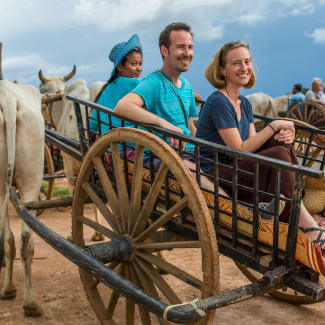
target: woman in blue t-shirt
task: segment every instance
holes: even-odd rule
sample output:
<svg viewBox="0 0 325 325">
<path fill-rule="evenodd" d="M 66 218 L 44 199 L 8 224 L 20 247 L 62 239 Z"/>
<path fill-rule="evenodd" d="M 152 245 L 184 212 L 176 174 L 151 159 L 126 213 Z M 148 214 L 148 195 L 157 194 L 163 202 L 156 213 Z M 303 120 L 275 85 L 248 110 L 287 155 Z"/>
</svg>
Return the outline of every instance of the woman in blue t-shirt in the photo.
<svg viewBox="0 0 325 325">
<path fill-rule="evenodd" d="M 252 107 L 249 101 L 239 93 L 243 87 L 250 89 L 255 86 L 256 78 L 248 45 L 240 41 L 233 41 L 225 44 L 220 48 L 206 71 L 206 78 L 217 90 L 208 97 L 199 120 L 196 137 L 244 151 L 258 153 L 258 154 L 295 164 L 299 163 L 292 147 L 295 134 L 293 122 L 281 120 L 274 120 L 266 127 L 257 133 L 254 126 Z M 299 225 L 311 240 L 325 248 L 325 237 L 324 230 L 320 227 L 302 204 L 301 205 Z M 259 169 L 259 191 L 274 193 L 275 186 L 276 172 L 274 168 L 264 166 Z M 252 188 L 254 183 L 254 163 L 246 160 L 238 160 L 238 169 L 247 171 L 251 173 L 239 173 L 238 183 Z M 286 198 L 292 198 L 294 189 L 295 180 L 294 173 L 287 171 L 281 171 L 281 178 L 280 191 Z M 219 176 L 231 182 L 220 182 L 220 186 L 230 194 L 232 193 L 232 183 L 233 169 L 219 164 Z M 248 203 L 253 203 L 253 193 L 245 190 L 239 190 L 238 199 Z M 208 173 L 213 174 L 213 164 L 202 159 L 201 168 Z M 288 223 L 290 204 L 287 203 L 279 219 Z M 219 161 L 226 165 L 232 165 L 232 158 L 219 153 Z M 213 153 L 201 148 L 201 155 L 213 161 Z M 259 199 L 263 201 L 271 200 L 269 196 L 260 194 Z"/>
<path fill-rule="evenodd" d="M 109 55 L 109 59 L 114 63 L 114 66 L 109 79 L 104 85 L 96 97 L 95 102 L 109 108 L 114 109 L 118 101 L 128 93 L 132 91 L 140 82 L 139 78 L 142 71 L 142 47 L 138 35 L 134 34 L 127 42 L 120 42 L 113 47 Z M 101 111 L 100 116 L 101 125 L 101 135 L 109 130 L 109 124 L 108 114 L 102 113 Z M 95 109 L 92 113 L 90 121 L 90 129 L 97 132 L 98 130 L 97 116 L 97 112 Z M 116 127 L 121 126 L 121 120 L 115 117 L 112 117 L 112 125 Z M 129 122 L 125 122 L 124 126 L 131 126 Z"/>
</svg>

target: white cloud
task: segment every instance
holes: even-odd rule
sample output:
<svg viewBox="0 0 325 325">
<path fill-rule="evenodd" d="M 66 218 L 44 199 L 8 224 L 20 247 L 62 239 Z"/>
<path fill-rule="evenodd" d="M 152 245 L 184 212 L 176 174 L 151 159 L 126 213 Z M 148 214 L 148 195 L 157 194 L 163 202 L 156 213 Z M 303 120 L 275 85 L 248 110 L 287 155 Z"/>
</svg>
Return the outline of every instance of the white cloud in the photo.
<svg viewBox="0 0 325 325">
<path fill-rule="evenodd" d="M 119 1 L 106 1 L 78 0 L 79 3 L 74 7 L 73 16 L 75 22 L 86 25 L 93 24 L 98 26 L 104 30 L 109 32 L 113 32 L 118 30 L 127 28 L 137 23 L 150 22 L 155 18 L 156 14 L 163 5 L 165 1 L 154 1 L 150 0 L 136 1 L 123 0 Z"/>
<path fill-rule="evenodd" d="M 27 53 L 20 56 L 14 56 L 8 57 L 3 60 L 3 70 L 5 79 L 12 80 L 17 80 L 21 83 L 31 83 L 37 86 L 39 82 L 38 75 L 39 68 L 43 70 L 44 75 L 52 76 L 53 75 L 62 76 L 67 74 L 72 70 L 73 66 L 70 66 L 62 64 L 52 63 L 49 58 L 43 57 L 37 54 L 33 53 Z M 87 68 L 83 66 L 83 70 L 87 70 Z"/>
<path fill-rule="evenodd" d="M 38 32 L 44 32 L 45 36 L 48 31 L 58 31 L 65 29 L 69 26 L 69 16 L 74 5 L 75 1 L 73 0 L 58 0 L 54 1 L 32 0 L 27 1 L 19 0 L 13 0 L 9 1 L 0 1 L 1 23 L 1 28 L 0 35 L 2 41 L 11 37 L 27 33 Z"/>
<path fill-rule="evenodd" d="M 291 16 L 292 15 L 294 16 L 303 15 L 309 15 L 314 13 L 315 11 L 315 5 L 310 3 L 304 3 L 306 4 L 302 4 L 302 6 L 294 8 L 289 12 Z"/>
<path fill-rule="evenodd" d="M 306 36 L 312 38 L 316 44 L 325 44 L 325 29 L 320 28 L 316 28 L 313 32 L 309 34 L 307 32 Z"/>
<path fill-rule="evenodd" d="M 31 67 L 35 66 L 35 62 L 40 63 L 38 64 L 42 65 L 46 62 L 43 58 L 36 54 L 32 54 L 28 53 L 21 56 L 15 56 L 3 59 L 3 64 L 4 68 L 9 70 L 14 69 L 22 68 Z"/>
<path fill-rule="evenodd" d="M 221 39 L 226 26 L 233 23 L 239 23 L 243 25 L 255 25 L 261 23 L 264 19 L 271 20 L 282 19 L 290 15 L 309 15 L 313 13 L 317 5 L 324 5 L 325 0 L 318 0 L 316 4 L 306 0 L 223 0 L 136 0 L 58 0 L 54 1 L 32 0 L 26 1 L 20 0 L 0 1 L 1 23 L 0 39 L 4 41 L 12 36 L 20 36 L 25 33 L 43 33 L 45 37 L 51 37 L 57 33 L 81 27 L 99 29 L 110 35 L 131 30 L 138 33 L 156 33 L 169 22 L 176 21 L 185 21 L 195 27 L 195 32 L 199 39 L 207 41 Z"/>
<path fill-rule="evenodd" d="M 255 25 L 258 21 L 263 20 L 264 16 L 260 14 L 252 13 L 254 14 L 245 14 L 238 17 L 238 22 L 242 23 L 243 24 L 251 25 Z"/>
<path fill-rule="evenodd" d="M 115 0 L 109 1 L 97 0 L 79 0 L 75 6 L 73 12 L 73 19 L 76 24 L 89 25 L 93 25 L 109 33 L 135 28 L 138 33 L 142 33 L 147 31 L 154 32 L 166 24 L 166 19 L 168 16 L 168 21 L 185 21 L 195 27 L 195 34 L 202 40 L 209 41 L 219 39 L 223 37 L 223 31 L 228 24 L 236 22 L 242 25 L 255 25 L 266 19 L 269 21 L 284 18 L 291 15 L 311 15 L 315 10 L 315 4 L 311 4 L 309 0 L 266 0 L 262 1 L 254 0 L 202 0 L 198 1 L 176 0 L 146 0 L 140 1 L 136 0 Z M 318 0 L 320 3 L 325 0 Z"/>
<path fill-rule="evenodd" d="M 95 54 L 104 52 L 104 47 L 97 44 L 106 45 L 105 50 L 116 42 L 127 39 L 133 33 L 139 33 L 144 46 L 152 54 L 155 48 L 158 59 L 157 40 L 160 30 L 169 23 L 175 21 L 183 21 L 192 26 L 195 36 L 195 41 L 211 42 L 228 38 L 228 30 L 237 29 L 239 33 L 251 33 L 251 29 L 245 29 L 246 26 L 260 26 L 265 22 L 276 21 L 294 15 L 310 15 L 325 4 L 325 0 L 312 1 L 308 0 L 161 0 L 60 0 L 53 1 L 35 0 L 25 1 L 21 0 L 0 1 L 1 22 L 0 41 L 4 43 L 3 70 L 6 78 L 10 80 L 19 80 L 38 84 L 37 72 L 41 67 L 46 75 L 63 75 L 71 71 L 74 60 L 78 65 L 78 78 L 85 76 L 90 79 L 109 74 L 111 66 L 107 59 L 107 54 L 100 56 Z M 307 36 L 313 38 L 316 43 L 324 43 L 324 29 L 316 29 Z M 144 70 L 162 63 L 145 53 Z M 93 37 L 103 37 L 95 41 Z"/>
<path fill-rule="evenodd" d="M 212 22 L 207 21 L 204 25 L 201 23 L 199 24 L 196 22 L 192 24 L 193 30 L 195 30 L 195 39 L 202 41 L 208 42 L 216 40 L 222 39 L 224 35 L 223 32 L 223 27 L 221 26 L 214 26 Z"/>
</svg>

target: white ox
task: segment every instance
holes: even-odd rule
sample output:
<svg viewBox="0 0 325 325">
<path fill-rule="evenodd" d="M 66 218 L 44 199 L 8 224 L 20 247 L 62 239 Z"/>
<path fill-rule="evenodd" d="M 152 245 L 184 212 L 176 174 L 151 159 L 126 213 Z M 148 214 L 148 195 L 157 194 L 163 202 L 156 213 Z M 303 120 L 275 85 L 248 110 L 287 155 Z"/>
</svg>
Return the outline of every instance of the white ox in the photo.
<svg viewBox="0 0 325 325">
<path fill-rule="evenodd" d="M 97 95 L 101 90 L 106 83 L 107 82 L 101 81 L 96 81 L 98 82 L 94 82 L 90 87 L 89 92 L 89 101 L 94 102 L 97 96 Z"/>
<path fill-rule="evenodd" d="M 39 71 L 39 78 L 41 82 L 40 87 L 39 87 L 42 94 L 51 94 L 51 95 L 55 94 L 62 95 L 64 92 L 66 86 L 66 82 L 68 81 L 75 75 L 76 71 L 76 66 L 74 65 L 73 69 L 68 75 L 61 77 L 57 76 L 45 77 L 42 72 L 42 70 Z M 52 109 L 57 107 L 60 106 L 60 103 L 54 102 L 51 103 L 47 105 L 43 103 L 42 109 L 43 115 L 45 119 L 45 121 L 51 124 L 53 124 L 51 113 Z"/>
<path fill-rule="evenodd" d="M 273 105 L 278 117 L 280 114 L 281 113 L 286 113 L 287 111 L 288 101 L 291 97 L 291 93 L 290 95 L 284 95 L 279 97 L 273 98 Z"/>
<path fill-rule="evenodd" d="M 288 95 L 281 96 L 276 98 L 273 98 L 266 94 L 262 92 L 258 92 L 250 95 L 247 95 L 246 98 L 251 102 L 253 109 L 254 114 L 255 114 L 271 118 L 274 118 L 279 116 L 279 112 L 286 112 L 288 99 Z"/>
<path fill-rule="evenodd" d="M 65 82 L 69 79 L 67 77 L 72 78 L 76 70 L 74 65 L 74 68 L 70 74 L 66 77 L 59 77 L 51 76 L 45 77 L 40 69 L 39 76 L 41 81 L 40 88 L 40 92 L 44 94 L 55 94 L 65 92 L 62 101 L 54 102 L 51 109 L 51 119 L 57 131 L 66 136 L 70 137 L 79 141 L 79 136 L 76 119 L 74 111 L 73 103 L 65 98 L 68 95 L 70 95 L 85 99 L 89 99 L 89 91 L 86 82 L 83 80 L 75 80 L 67 86 Z M 68 185 L 70 196 L 73 196 L 74 180 L 74 176 L 79 173 L 80 166 L 80 162 L 74 159 L 69 155 L 62 152 L 63 163 Z M 99 233 L 95 231 L 92 240 L 102 240 L 103 236 Z M 101 224 L 100 217 L 96 208 L 95 213 L 96 221 Z M 82 109 L 82 114 L 85 114 L 85 109 Z M 95 92 L 93 96 L 96 96 Z"/>
<path fill-rule="evenodd" d="M 17 84 L 7 81 L 0 81 L 0 204 L 0 269 L 4 255 L 6 267 L 3 287 L 0 294 L 1 299 L 9 299 L 15 297 L 16 289 L 13 280 L 13 263 L 16 252 L 14 238 L 10 228 L 8 213 L 9 186 L 14 182 L 18 191 L 22 202 L 37 201 L 43 177 L 44 155 L 44 121 L 41 111 L 41 96 L 38 90 L 32 86 Z M 34 251 L 34 246 L 31 229 L 22 221 L 20 252 L 25 278 L 25 289 L 23 305 L 25 316 L 39 316 L 43 313 L 41 307 L 37 304 L 32 285 L 31 272 L 31 264 Z"/>
<path fill-rule="evenodd" d="M 258 115 L 267 117 L 272 118 L 276 116 L 277 116 L 275 109 L 273 105 L 273 101 L 271 97 L 268 95 L 264 93 L 260 92 L 245 96 L 250 102 L 252 106 L 253 110 L 253 113 Z"/>
</svg>

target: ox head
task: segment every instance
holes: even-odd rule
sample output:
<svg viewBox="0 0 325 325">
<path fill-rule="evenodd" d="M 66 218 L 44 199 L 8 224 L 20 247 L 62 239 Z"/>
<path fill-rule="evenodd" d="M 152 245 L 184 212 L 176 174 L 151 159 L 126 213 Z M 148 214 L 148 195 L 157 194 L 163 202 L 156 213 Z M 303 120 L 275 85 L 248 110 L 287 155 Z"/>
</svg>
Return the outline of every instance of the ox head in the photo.
<svg viewBox="0 0 325 325">
<path fill-rule="evenodd" d="M 69 80 L 75 75 L 76 71 L 76 67 L 74 64 L 73 70 L 67 75 L 63 77 L 51 76 L 45 77 L 42 72 L 42 70 L 39 70 L 39 78 L 41 82 L 39 88 L 41 93 L 54 94 L 59 93 L 63 93 L 65 88 L 65 82 Z"/>
</svg>

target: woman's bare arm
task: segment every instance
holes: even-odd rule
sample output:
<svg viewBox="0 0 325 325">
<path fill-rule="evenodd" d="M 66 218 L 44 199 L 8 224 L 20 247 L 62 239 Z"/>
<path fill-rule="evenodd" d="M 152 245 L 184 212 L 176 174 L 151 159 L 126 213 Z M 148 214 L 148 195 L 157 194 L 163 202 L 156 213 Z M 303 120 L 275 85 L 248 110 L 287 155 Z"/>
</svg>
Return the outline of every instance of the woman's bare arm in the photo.
<svg viewBox="0 0 325 325">
<path fill-rule="evenodd" d="M 260 132 L 256 133 L 255 128 L 253 123 L 250 124 L 250 134 L 248 139 L 243 142 L 241 138 L 239 132 L 237 128 L 231 128 L 219 129 L 218 131 L 223 140 L 227 146 L 244 151 L 249 152 L 254 152 L 264 144 L 277 130 L 281 130 L 279 135 L 276 135 L 277 140 L 281 141 L 285 143 L 292 143 L 294 136 L 294 127 L 291 121 L 274 120 Z M 285 132 L 281 132 L 283 130 L 288 130 Z"/>
</svg>

